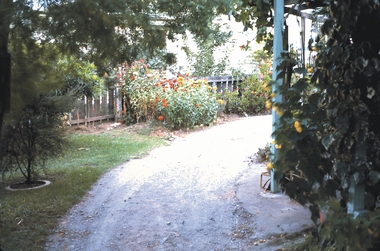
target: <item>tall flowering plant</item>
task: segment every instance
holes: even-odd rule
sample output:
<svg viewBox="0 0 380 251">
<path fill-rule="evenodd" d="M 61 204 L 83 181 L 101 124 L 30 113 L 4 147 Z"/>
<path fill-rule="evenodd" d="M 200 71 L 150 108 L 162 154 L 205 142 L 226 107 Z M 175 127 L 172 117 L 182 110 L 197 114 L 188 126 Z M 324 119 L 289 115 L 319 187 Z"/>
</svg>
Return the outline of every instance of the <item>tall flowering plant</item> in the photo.
<svg viewBox="0 0 380 251">
<path fill-rule="evenodd" d="M 156 71 L 151 70 L 144 62 L 144 59 L 131 64 L 131 66 L 123 65 L 123 70 L 118 76 L 122 83 L 121 88 L 124 102 L 123 103 L 123 114 L 126 119 L 138 122 L 149 120 L 155 118 L 157 107 L 155 100 L 156 97 L 162 95 L 162 90 L 155 88 L 155 84 L 162 76 Z"/>
<path fill-rule="evenodd" d="M 130 66 L 124 65 L 124 72 L 117 77 L 123 80 L 121 87 L 124 98 L 123 112 L 126 119 L 130 120 L 131 118 L 137 122 L 147 120 L 156 119 L 172 129 L 191 128 L 197 125 L 209 125 L 214 123 L 217 117 L 219 106 L 214 93 L 206 80 L 195 80 L 188 76 L 182 76 L 175 79 L 168 79 L 163 77 L 159 72 L 150 70 L 143 60 L 134 63 Z"/>
<path fill-rule="evenodd" d="M 179 77 L 174 80 L 166 80 L 156 84 L 157 92 L 158 94 L 162 90 L 162 96 L 157 96 L 155 100 L 157 104 L 157 114 L 163 117 L 164 123 L 169 127 L 174 129 L 185 128 L 191 128 L 197 125 L 208 125 L 213 124 L 216 120 L 219 106 L 214 93 L 209 88 L 207 80 L 195 80 L 186 76 L 184 77 Z"/>
</svg>

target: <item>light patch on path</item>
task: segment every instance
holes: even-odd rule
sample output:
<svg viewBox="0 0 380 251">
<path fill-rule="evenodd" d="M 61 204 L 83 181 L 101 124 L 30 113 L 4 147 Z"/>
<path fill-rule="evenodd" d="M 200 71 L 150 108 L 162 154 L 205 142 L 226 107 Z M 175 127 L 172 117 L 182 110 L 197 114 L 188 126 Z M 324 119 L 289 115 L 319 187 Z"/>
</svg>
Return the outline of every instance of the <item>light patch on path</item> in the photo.
<svg viewBox="0 0 380 251">
<path fill-rule="evenodd" d="M 54 235 L 50 236 L 46 246 L 46 250 L 167 250 L 244 250 L 254 242 L 249 237 L 254 234 L 247 227 L 242 230 L 242 226 L 248 226 L 253 223 L 255 216 L 246 212 L 236 197 L 237 182 L 246 175 L 258 174 L 266 169 L 263 165 L 248 165 L 249 157 L 256 153 L 259 147 L 264 147 L 270 140 L 271 128 L 271 115 L 244 118 L 196 132 L 175 140 L 168 146 L 155 149 L 147 157 L 132 160 L 116 168 L 105 175 L 96 183 L 83 201 L 72 208 L 62 222 Z"/>
</svg>

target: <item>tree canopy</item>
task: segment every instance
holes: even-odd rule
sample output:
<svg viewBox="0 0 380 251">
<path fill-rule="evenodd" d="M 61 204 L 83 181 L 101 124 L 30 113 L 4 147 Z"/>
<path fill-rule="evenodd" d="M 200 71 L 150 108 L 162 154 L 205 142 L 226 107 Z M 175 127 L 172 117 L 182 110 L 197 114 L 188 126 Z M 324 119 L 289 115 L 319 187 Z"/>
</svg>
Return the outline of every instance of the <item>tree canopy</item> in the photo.
<svg viewBox="0 0 380 251">
<path fill-rule="evenodd" d="M 105 69 L 110 63 L 131 62 L 144 52 L 149 51 L 153 54 L 166 46 L 166 39 L 174 40 L 176 34 L 184 34 L 187 30 L 198 37 L 207 37 L 214 31 L 208 25 L 218 13 L 227 13 L 231 6 L 228 0 L 207 1 L 203 0 L 188 1 L 184 0 L 174 1 L 162 0 L 154 1 L 112 0 L 97 1 L 81 0 L 70 1 L 66 0 L 23 0 L 19 1 L 7 0 L 0 0 L 0 93 L 1 97 L 0 108 L 0 133 L 4 113 L 10 109 L 10 83 L 12 74 L 12 86 L 22 86 L 27 87 L 25 81 L 34 83 L 51 82 L 47 76 L 49 71 L 44 71 L 44 67 L 61 55 L 74 56 L 95 63 L 98 68 Z M 51 49 L 50 45 L 54 45 L 55 54 L 46 50 Z"/>
</svg>

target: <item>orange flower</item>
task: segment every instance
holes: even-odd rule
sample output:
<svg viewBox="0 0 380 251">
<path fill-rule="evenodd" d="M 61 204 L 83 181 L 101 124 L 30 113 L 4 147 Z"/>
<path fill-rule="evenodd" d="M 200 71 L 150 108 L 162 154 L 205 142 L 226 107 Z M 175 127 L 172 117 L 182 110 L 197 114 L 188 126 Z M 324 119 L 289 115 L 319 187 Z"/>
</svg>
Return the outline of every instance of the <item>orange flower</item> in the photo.
<svg viewBox="0 0 380 251">
<path fill-rule="evenodd" d="M 158 117 L 158 120 L 161 121 L 164 119 L 164 115 L 163 117 L 162 115 Z"/>
<path fill-rule="evenodd" d="M 157 103 L 161 100 L 157 97 L 156 96 L 155 103 Z"/>
<path fill-rule="evenodd" d="M 165 108 L 169 105 L 166 103 L 163 104 L 164 108 Z"/>
<path fill-rule="evenodd" d="M 163 104 L 164 103 L 167 103 L 166 99 L 162 99 Z"/>
<path fill-rule="evenodd" d="M 155 83 L 154 86 L 160 86 L 160 83 Z"/>
<path fill-rule="evenodd" d="M 136 76 L 134 75 L 132 75 L 131 78 L 131 80 L 135 80 Z"/>
<path fill-rule="evenodd" d="M 201 104 L 196 104 L 196 108 L 197 106 L 199 109 L 200 105 Z"/>
<path fill-rule="evenodd" d="M 140 63 L 144 63 L 144 60 L 142 59 L 140 59 Z"/>
</svg>

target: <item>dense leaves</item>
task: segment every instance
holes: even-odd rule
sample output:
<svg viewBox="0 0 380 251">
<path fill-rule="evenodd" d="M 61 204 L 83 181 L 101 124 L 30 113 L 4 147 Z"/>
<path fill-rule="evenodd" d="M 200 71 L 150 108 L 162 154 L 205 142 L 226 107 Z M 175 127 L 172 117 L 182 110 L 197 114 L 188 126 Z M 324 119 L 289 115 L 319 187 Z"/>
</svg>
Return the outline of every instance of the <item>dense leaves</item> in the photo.
<svg viewBox="0 0 380 251">
<path fill-rule="evenodd" d="M 330 1 L 329 12 L 320 31 L 319 50 L 311 80 L 301 79 L 292 82 L 290 88 L 282 88 L 278 91 L 284 96 L 284 102 L 276 104 L 283 112 L 278 128 L 274 133 L 276 143 L 281 145 L 278 156 L 272 156 L 275 169 L 282 174 L 282 185 L 287 194 L 302 204 L 311 203 L 312 220 L 317 221 L 319 212 L 330 208 L 327 220 L 320 226 L 320 233 L 325 242 L 325 248 L 334 247 L 340 250 L 361 250 L 377 246 L 378 230 L 378 215 L 374 211 L 378 204 L 377 199 L 380 194 L 379 177 L 380 169 L 379 146 L 380 135 L 379 112 L 380 71 L 379 66 L 380 38 L 379 34 L 380 26 L 379 3 L 375 1 L 351 1 L 340 0 Z M 365 193 L 361 197 L 365 203 L 365 209 L 369 211 L 367 218 L 354 219 L 347 212 L 347 206 L 351 201 L 349 194 L 354 186 L 363 186 Z M 290 171 L 300 174 L 302 180 L 289 178 Z M 283 73 L 282 78 L 286 79 L 288 73 L 282 68 Z"/>
<path fill-rule="evenodd" d="M 62 95 L 58 95 L 54 92 L 47 94 L 39 94 L 33 97 L 32 101 L 23 107 L 19 112 L 10 114 L 7 120 L 1 143 L 0 154 L 0 170 L 3 174 L 15 171 L 20 171 L 28 183 L 38 179 L 39 171 L 45 169 L 45 161 L 60 154 L 64 149 L 66 140 L 64 130 L 67 126 L 64 126 L 64 114 L 72 109 L 75 104 L 76 93 L 72 91 Z"/>
</svg>

